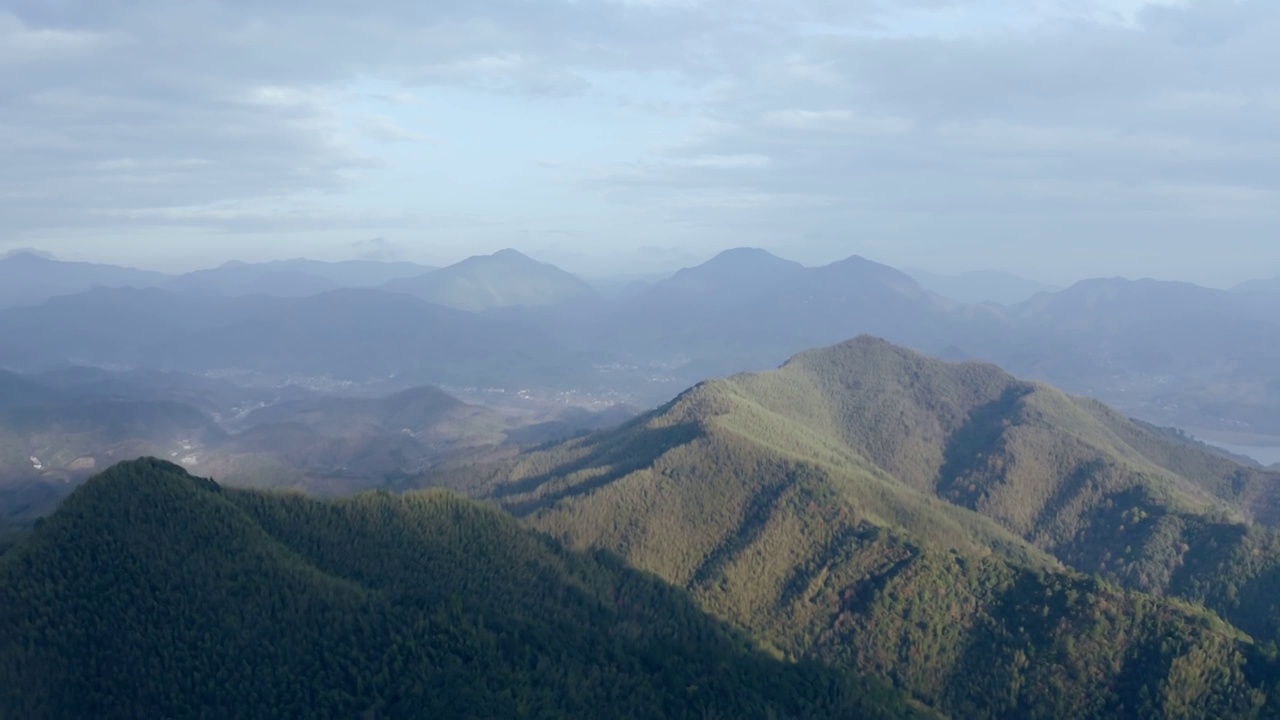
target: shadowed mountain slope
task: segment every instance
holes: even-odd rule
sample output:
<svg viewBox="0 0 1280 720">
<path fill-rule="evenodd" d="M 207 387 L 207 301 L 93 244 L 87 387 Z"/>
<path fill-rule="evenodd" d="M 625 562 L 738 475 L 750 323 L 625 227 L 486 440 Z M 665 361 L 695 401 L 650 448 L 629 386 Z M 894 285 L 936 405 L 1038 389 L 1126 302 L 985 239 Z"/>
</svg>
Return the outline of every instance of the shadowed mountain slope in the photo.
<svg viewBox="0 0 1280 720">
<path fill-rule="evenodd" d="M 894 718 L 925 717 L 879 685 L 808 665 L 785 664 L 766 657 L 739 637 L 701 615 L 682 594 L 603 555 L 574 554 L 495 511 L 437 491 L 407 496 L 367 495 L 336 503 L 227 490 L 164 462 L 143 460 L 118 466 L 88 482 L 30 536 L 0 556 L 0 716 L 37 719 L 75 717 L 543 718 L 592 717 Z"/>
</svg>

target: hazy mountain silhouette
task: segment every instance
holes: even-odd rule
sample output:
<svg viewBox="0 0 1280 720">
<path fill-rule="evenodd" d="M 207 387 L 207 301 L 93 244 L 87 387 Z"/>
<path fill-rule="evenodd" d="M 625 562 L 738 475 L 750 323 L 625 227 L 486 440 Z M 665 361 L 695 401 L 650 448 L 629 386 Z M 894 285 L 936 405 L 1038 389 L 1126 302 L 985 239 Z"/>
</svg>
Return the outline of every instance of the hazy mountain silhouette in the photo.
<svg viewBox="0 0 1280 720">
<path fill-rule="evenodd" d="M 30 252 L 17 252 L 0 259 L 0 308 L 34 305 L 56 296 L 74 294 L 101 287 L 153 287 L 162 285 L 170 280 L 170 276 L 160 273 L 110 265 L 79 262 L 63 262 Z"/>
<path fill-rule="evenodd" d="M 1005 272 L 989 270 L 967 272 L 956 274 L 943 274 L 908 268 L 907 273 L 929 291 L 957 302 L 972 304 L 991 303 L 1002 305 L 1011 305 L 1023 302 L 1042 292 L 1056 292 L 1059 288 Z"/>
<path fill-rule="evenodd" d="M 54 299 L 36 307 L 0 311 L 0 365 L 29 371 L 73 364 L 131 367 L 198 372 L 234 370 L 279 375 L 326 375 L 351 380 L 373 380 L 399 376 L 402 386 L 426 383 L 486 384 L 551 382 L 589 372 L 589 365 L 538 332 L 516 324 L 422 302 L 402 294 L 366 289 L 344 289 L 304 298 L 249 297 L 226 299 L 174 294 L 158 290 L 102 290 Z"/>
<path fill-rule="evenodd" d="M 552 265 L 536 261 L 515 250 L 508 249 L 486 256 L 474 256 L 451 266 L 415 277 L 391 281 L 384 286 L 387 290 L 406 293 L 435 304 L 476 312 L 496 308 L 519 307 L 548 307 L 565 305 L 599 299 L 599 293 L 583 280 Z"/>
<path fill-rule="evenodd" d="M 433 268 L 405 262 L 388 263 L 373 261 L 324 262 L 301 259 L 257 263 L 230 262 L 216 268 L 191 272 L 174 279 L 166 287 L 174 291 L 232 296 L 257 294 L 284 297 L 304 297 L 340 288 L 377 287 L 393 280 L 410 277 L 430 272 Z"/>
</svg>

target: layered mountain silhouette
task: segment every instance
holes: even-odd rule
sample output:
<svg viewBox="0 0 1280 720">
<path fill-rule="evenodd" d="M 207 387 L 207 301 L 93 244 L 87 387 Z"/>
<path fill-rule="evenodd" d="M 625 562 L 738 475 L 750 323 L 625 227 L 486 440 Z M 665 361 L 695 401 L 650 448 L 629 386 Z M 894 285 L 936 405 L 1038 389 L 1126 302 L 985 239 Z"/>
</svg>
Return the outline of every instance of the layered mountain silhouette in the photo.
<svg viewBox="0 0 1280 720">
<path fill-rule="evenodd" d="M 739 248 L 610 302 L 571 274 L 511 250 L 469 259 L 436 272 L 405 263 L 319 263 L 303 260 L 229 265 L 172 279 L 19 254 L 0 262 L 14 280 L 3 288 L 43 287 L 0 315 L 0 367 L 23 370 L 78 364 L 287 374 L 315 372 L 322 363 L 282 361 L 277 351 L 243 346 L 283 335 L 275 327 L 296 324 L 289 341 L 308 348 L 309 358 L 347 331 L 341 323 L 327 327 L 299 307 L 325 313 L 341 300 L 368 314 L 359 325 L 394 324 L 405 339 L 365 332 L 365 358 L 339 358 L 334 369 L 344 377 L 407 374 L 407 383 L 536 384 L 570 390 L 605 388 L 639 404 L 658 404 L 699 379 L 774 366 L 799 351 L 869 333 L 945 359 L 990 360 L 1019 374 L 1104 399 L 1134 416 L 1208 435 L 1280 435 L 1280 396 L 1269 378 L 1280 346 L 1280 296 L 1263 280 L 1228 291 L 1160 280 L 1092 279 L 1009 306 L 964 304 L 944 295 L 970 299 L 927 278 L 929 288 L 897 270 L 856 256 L 822 267 L 806 268 L 757 249 Z M 457 313 L 386 306 L 372 284 Z M 429 335 L 458 348 L 449 359 L 419 360 Z M 996 277 L 974 276 L 963 280 L 989 288 L 999 285 Z M 201 334 L 215 327 L 222 335 L 204 342 Z M 557 373 L 560 362 L 574 362 L 574 372 Z"/>
<path fill-rule="evenodd" d="M 814 657 L 890 679 L 921 699 L 959 717 L 1153 716 L 1248 717 L 1275 712 L 1275 698 L 1262 698 L 1276 678 L 1269 644 L 1280 635 L 1274 599 L 1280 588 L 1280 544 L 1275 533 L 1280 475 L 1245 466 L 1043 384 L 1020 381 L 990 364 L 946 364 L 872 338 L 862 339 L 799 355 L 777 371 L 702 383 L 669 404 L 622 427 L 470 472 L 437 478 L 494 500 L 575 547 L 607 549 L 689 591 L 710 611 L 749 629 L 793 657 Z"/>
<path fill-rule="evenodd" d="M 1038 341 L 1072 348 L 1072 362 L 1046 376 L 1076 391 L 1125 402 L 1126 410 L 1158 420 L 1199 429 L 1228 429 L 1247 427 L 1263 433 L 1280 432 L 1274 409 L 1280 401 L 1269 379 L 1280 356 L 1280 326 L 1277 321 L 1280 303 L 1269 303 L 1264 296 L 1215 290 L 1184 283 L 1117 279 L 1086 280 L 1058 293 L 1041 295 L 1009 310 L 1011 320 Z M 1003 361 L 1004 366 L 1019 369 L 1016 363 Z"/>
<path fill-rule="evenodd" d="M 406 293 L 435 304 L 475 312 L 498 308 L 521 307 L 554 307 L 601 299 L 598 292 L 583 280 L 555 266 L 537 261 L 513 249 L 506 249 L 490 255 L 471 257 L 454 265 L 414 277 L 390 281 L 384 286 L 387 290 Z"/>
<path fill-rule="evenodd" d="M 1008 273 L 996 271 L 974 271 L 956 274 L 942 274 L 912 269 L 905 271 L 929 291 L 957 302 L 975 304 L 992 303 L 1002 305 L 1014 305 L 1028 300 L 1039 293 L 1054 292 L 1062 289 Z"/>
<path fill-rule="evenodd" d="M 406 262 L 347 261 L 339 262 L 325 262 L 302 259 L 257 263 L 229 262 L 217 268 L 187 273 L 167 283 L 165 287 L 176 292 L 209 294 L 226 296 L 259 295 L 286 297 L 304 297 L 341 288 L 377 287 L 397 279 L 412 277 L 430 272 L 433 268 Z"/>
<path fill-rule="evenodd" d="M 902 718 L 929 717 L 878 683 L 809 664 L 790 664 L 767 657 L 741 636 L 703 615 L 684 595 L 603 555 L 572 553 L 495 511 L 437 491 L 400 497 L 377 493 L 335 503 L 233 491 L 154 459 L 119 465 L 85 484 L 28 538 L 0 555 L 0 715 L 7 717 L 329 717 L 412 718 L 581 717 Z"/>
<path fill-rule="evenodd" d="M 62 262 L 33 252 L 19 251 L 0 258 L 0 308 L 34 305 L 57 296 L 75 294 L 102 287 L 129 287 L 142 288 L 159 286 L 170 280 L 170 276 L 160 273 L 110 265 L 79 262 Z"/>
<path fill-rule="evenodd" d="M 463 385 L 494 382 L 535 383 L 581 374 L 586 363 L 535 330 L 505 321 L 434 305 L 401 294 L 367 289 L 343 289 L 304 298 L 251 297 L 224 299 L 173 294 L 161 290 L 101 289 L 78 295 L 56 298 L 36 307 L 0 310 L 0 365 L 23 370 L 37 370 L 75 364 L 201 372 L 227 370 L 284 375 L 296 374 L 327 375 L 356 381 L 400 376 L 404 385 L 448 382 Z"/>
</svg>

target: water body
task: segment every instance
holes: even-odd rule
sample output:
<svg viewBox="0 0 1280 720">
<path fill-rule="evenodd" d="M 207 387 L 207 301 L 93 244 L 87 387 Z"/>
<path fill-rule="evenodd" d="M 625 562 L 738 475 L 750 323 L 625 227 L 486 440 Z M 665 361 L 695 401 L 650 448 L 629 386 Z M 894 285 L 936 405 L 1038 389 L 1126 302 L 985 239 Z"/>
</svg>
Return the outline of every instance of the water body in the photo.
<svg viewBox="0 0 1280 720">
<path fill-rule="evenodd" d="M 1205 442 L 1233 453 L 1250 457 L 1266 467 L 1280 462 L 1280 445 L 1267 446 L 1242 445 L 1201 439 Z"/>
</svg>

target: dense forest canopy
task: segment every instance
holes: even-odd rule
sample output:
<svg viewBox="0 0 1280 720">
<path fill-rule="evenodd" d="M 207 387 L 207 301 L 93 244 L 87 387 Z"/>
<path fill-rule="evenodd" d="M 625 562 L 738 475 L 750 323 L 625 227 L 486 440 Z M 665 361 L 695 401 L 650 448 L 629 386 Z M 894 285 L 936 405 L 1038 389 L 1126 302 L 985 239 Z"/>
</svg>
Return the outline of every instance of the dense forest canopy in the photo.
<svg viewBox="0 0 1280 720">
<path fill-rule="evenodd" d="M 601 553 L 572 553 L 499 512 L 439 491 L 406 495 L 372 494 L 337 502 L 225 489 L 163 461 L 144 460 L 118 465 L 77 490 L 34 534 L 0 557 L 0 718 L 257 718 L 585 717 L 679 718 L 930 718 L 881 684 L 809 663 L 791 664 L 769 657 L 736 632 L 704 616 L 684 594 Z"/>
</svg>

